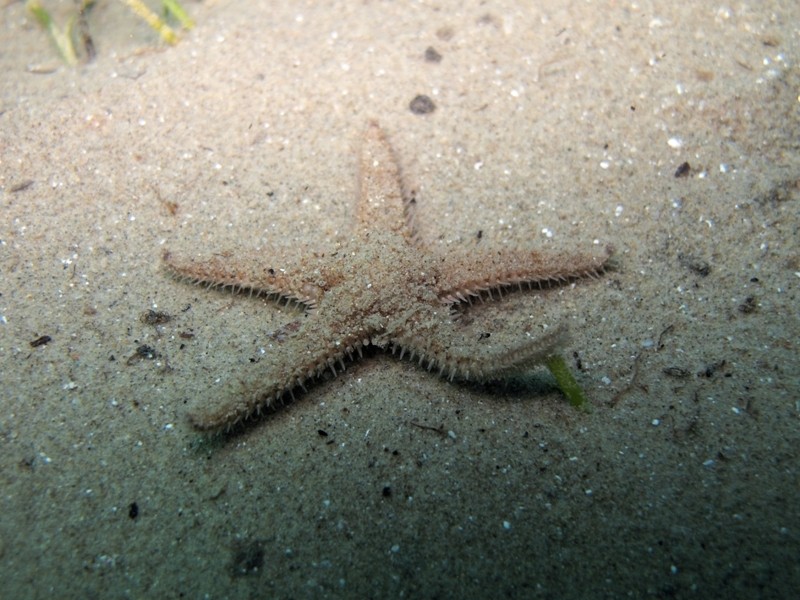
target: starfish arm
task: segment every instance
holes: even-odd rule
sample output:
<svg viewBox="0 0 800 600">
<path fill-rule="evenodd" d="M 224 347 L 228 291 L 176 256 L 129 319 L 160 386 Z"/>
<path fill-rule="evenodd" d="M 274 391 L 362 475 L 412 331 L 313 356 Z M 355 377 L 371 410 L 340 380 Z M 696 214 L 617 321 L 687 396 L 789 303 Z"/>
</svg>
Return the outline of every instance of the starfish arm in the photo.
<svg viewBox="0 0 800 600">
<path fill-rule="evenodd" d="M 371 342 L 371 331 L 357 330 L 344 334 L 337 334 L 333 328 L 325 328 L 310 317 L 296 334 L 281 347 L 267 357 L 267 371 L 253 376 L 256 383 L 244 382 L 242 392 L 232 396 L 213 406 L 202 408 L 189 414 L 190 421 L 196 429 L 204 431 L 220 431 L 228 429 L 249 418 L 258 415 L 281 401 L 287 394 L 293 397 L 294 390 L 298 388 L 304 389 L 305 383 L 330 370 L 334 376 L 345 369 L 345 359 L 350 360 L 362 355 L 362 348 Z"/>
<path fill-rule="evenodd" d="M 437 282 L 437 294 L 444 305 L 468 301 L 472 298 L 485 294 L 491 297 L 493 292 L 501 293 L 503 289 L 512 286 L 521 288 L 525 286 L 529 288 L 556 285 L 583 278 L 600 276 L 608 267 L 612 249 L 608 249 L 602 254 L 545 254 L 533 251 L 525 252 L 497 251 L 467 254 L 449 254 L 440 258 L 440 276 Z"/>
<path fill-rule="evenodd" d="M 399 168 L 392 149 L 383 131 L 376 122 L 370 122 L 364 133 L 360 169 L 359 193 L 356 214 L 359 229 L 378 230 L 392 232 L 407 238 L 412 236 L 411 228 L 412 204 L 405 201 L 402 189 Z"/>
<path fill-rule="evenodd" d="M 269 267 L 255 259 L 248 262 L 234 259 L 226 253 L 218 254 L 202 260 L 177 256 L 166 250 L 162 256 L 163 264 L 172 275 L 181 280 L 208 287 L 230 289 L 235 292 L 248 292 L 258 295 L 273 296 L 279 299 L 298 302 L 309 308 L 314 308 L 322 298 L 324 290 L 318 281 L 299 275 L 300 269 L 281 269 Z"/>
<path fill-rule="evenodd" d="M 527 338 L 515 344 L 507 346 L 480 343 L 476 346 L 475 342 L 464 340 L 455 333 L 448 335 L 439 331 L 436 336 L 403 335 L 395 337 L 391 342 L 393 351 L 400 350 L 401 357 L 408 354 L 412 360 L 417 359 L 420 365 L 434 371 L 450 380 L 456 379 L 478 381 L 485 381 L 501 379 L 544 363 L 563 342 L 566 336 L 566 327 L 560 326 L 547 331 L 544 335 L 534 338 Z"/>
</svg>

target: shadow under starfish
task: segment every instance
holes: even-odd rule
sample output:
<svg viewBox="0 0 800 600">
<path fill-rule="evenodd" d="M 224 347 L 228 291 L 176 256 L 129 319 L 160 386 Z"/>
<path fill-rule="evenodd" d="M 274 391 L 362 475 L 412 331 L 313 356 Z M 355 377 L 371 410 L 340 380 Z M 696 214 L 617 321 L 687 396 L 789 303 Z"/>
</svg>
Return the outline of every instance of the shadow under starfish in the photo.
<svg viewBox="0 0 800 600">
<path fill-rule="evenodd" d="M 517 344 L 500 346 L 466 339 L 456 326 L 455 306 L 469 304 L 472 299 L 498 296 L 505 288 L 538 288 L 554 286 L 582 278 L 600 276 L 608 267 L 611 249 L 595 254 L 545 254 L 535 251 L 495 249 L 444 252 L 423 243 L 414 230 L 415 201 L 404 198 L 398 165 L 387 139 L 377 123 L 369 123 L 364 133 L 355 227 L 349 239 L 291 264 L 276 264 L 271 257 L 235 257 L 231 252 L 202 259 L 184 258 L 165 250 L 162 258 L 167 269 L 177 278 L 209 287 L 227 288 L 299 303 L 308 312 L 297 332 L 263 363 L 266 367 L 253 391 L 223 400 L 190 414 L 191 423 L 199 430 L 218 431 L 230 428 L 272 406 L 325 371 L 337 374 L 367 346 L 375 346 L 411 359 L 451 380 L 484 381 L 503 378 L 546 362 L 564 336 L 565 326 L 554 327 L 537 339 L 525 335 Z"/>
</svg>

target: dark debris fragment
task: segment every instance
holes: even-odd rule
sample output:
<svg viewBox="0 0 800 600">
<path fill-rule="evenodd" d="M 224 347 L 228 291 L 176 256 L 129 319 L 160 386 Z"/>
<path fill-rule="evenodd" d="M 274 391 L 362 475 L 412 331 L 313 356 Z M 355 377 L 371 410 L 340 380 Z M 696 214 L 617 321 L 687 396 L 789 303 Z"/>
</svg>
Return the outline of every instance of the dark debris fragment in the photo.
<svg viewBox="0 0 800 600">
<path fill-rule="evenodd" d="M 754 296 L 747 296 L 738 307 L 738 311 L 743 314 L 751 314 L 757 310 L 757 302 Z"/>
<path fill-rule="evenodd" d="M 702 277 L 708 276 L 711 271 L 711 265 L 706 261 L 693 255 L 680 253 L 678 257 L 680 264 Z"/>
<path fill-rule="evenodd" d="M 689 162 L 682 162 L 677 168 L 674 174 L 674 177 L 677 178 L 687 177 L 690 173 L 691 169 Z"/>
<path fill-rule="evenodd" d="M 29 342 L 31 347 L 33 348 L 45 345 L 52 341 L 51 336 L 47 335 L 43 335 L 38 338 Z"/>
<path fill-rule="evenodd" d="M 426 62 L 437 63 L 441 62 L 443 57 L 434 47 L 430 46 L 425 50 L 424 57 Z"/>
<path fill-rule="evenodd" d="M 141 358 L 150 360 L 155 359 L 158 355 L 156 350 L 150 346 L 146 345 L 140 345 L 136 350 L 136 354 Z"/>
<path fill-rule="evenodd" d="M 153 360 L 159 357 L 159 353 L 152 347 L 143 343 L 135 349 L 137 350 L 127 359 L 126 364 L 131 365 L 142 360 Z"/>
<path fill-rule="evenodd" d="M 167 323 L 172 320 L 172 316 L 166 312 L 149 309 L 149 310 L 141 314 L 140 317 L 141 322 L 148 325 L 159 325 Z"/>
<path fill-rule="evenodd" d="M 436 107 L 434 103 L 430 97 L 426 95 L 418 95 L 410 102 L 409 107 L 412 113 L 418 115 L 431 113 L 435 111 Z"/>
<path fill-rule="evenodd" d="M 670 377 L 682 379 L 686 378 L 690 376 L 690 372 L 686 369 L 676 366 L 664 367 L 663 372 L 664 374 Z"/>
<path fill-rule="evenodd" d="M 724 370 L 727 361 L 723 359 L 709 364 L 705 366 L 702 370 L 697 373 L 698 377 L 702 377 L 711 378 L 715 376 L 719 371 Z"/>
</svg>

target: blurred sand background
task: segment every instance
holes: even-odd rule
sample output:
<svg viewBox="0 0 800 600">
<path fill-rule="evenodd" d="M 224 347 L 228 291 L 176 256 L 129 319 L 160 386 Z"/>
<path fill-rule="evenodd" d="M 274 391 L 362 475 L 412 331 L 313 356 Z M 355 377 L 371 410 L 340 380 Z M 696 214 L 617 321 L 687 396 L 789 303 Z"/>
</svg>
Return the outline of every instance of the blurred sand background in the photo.
<svg viewBox="0 0 800 600">
<path fill-rule="evenodd" d="M 99 57 L 76 70 L 65 67 L 20 2 L 4 2 L 0 19 L 0 577 L 5 598 L 331 598 L 627 597 L 778 598 L 800 589 L 798 286 L 800 282 L 800 73 L 800 7 L 795 1 L 751 3 L 443 2 L 185 2 L 198 25 L 171 49 L 116 2 L 100 2 L 90 20 Z M 182 253 L 309 251 L 347 232 L 355 197 L 360 134 L 369 119 L 379 120 L 399 157 L 406 187 L 415 190 L 423 236 L 432 244 L 488 244 L 576 251 L 613 243 L 619 268 L 601 279 L 543 294 L 515 294 L 469 311 L 477 327 L 505 336 L 559 318 L 573 333 L 563 352 L 594 405 L 588 416 L 572 410 L 540 369 L 525 386 L 453 385 L 408 362 L 378 352 L 231 439 L 208 442 L 185 421 L 189 407 L 231 394 L 240 378 L 257 373 L 260 353 L 280 350 L 280 335 L 302 316 L 296 310 L 179 283 L 164 274 L 159 257 L 166 246 Z M 414 115 L 408 104 L 420 93 L 433 99 L 435 112 Z M 169 313 L 169 323 L 146 323 L 148 309 Z M 62 19 L 72 2 L 47 4 Z"/>
</svg>

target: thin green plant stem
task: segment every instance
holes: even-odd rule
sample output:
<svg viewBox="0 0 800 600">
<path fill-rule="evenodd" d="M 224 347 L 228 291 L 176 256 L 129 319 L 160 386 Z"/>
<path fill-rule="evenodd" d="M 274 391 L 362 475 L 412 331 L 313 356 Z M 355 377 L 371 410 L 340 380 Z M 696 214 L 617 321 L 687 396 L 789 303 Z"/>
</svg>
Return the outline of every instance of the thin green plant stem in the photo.
<svg viewBox="0 0 800 600">
<path fill-rule="evenodd" d="M 138 16 L 144 20 L 150 27 L 156 31 L 165 42 L 171 45 L 175 45 L 178 41 L 178 37 L 175 31 L 162 19 L 149 8 L 140 0 L 120 0 L 125 4 Z"/>
<path fill-rule="evenodd" d="M 553 354 L 545 359 L 545 364 L 548 369 L 555 379 L 558 387 L 567 398 L 573 407 L 583 412 L 588 412 L 590 406 L 587 397 L 567 366 L 562 356 L 557 354 Z"/>
<path fill-rule="evenodd" d="M 161 0 L 166 11 L 166 12 L 174 16 L 183 28 L 188 30 L 193 28 L 195 24 L 193 20 L 189 16 L 178 0 Z"/>
<path fill-rule="evenodd" d="M 41 4 L 38 0 L 28 0 L 26 7 L 40 25 L 48 34 L 55 45 L 63 60 L 70 66 L 75 66 L 79 63 L 72 38 L 72 34 L 75 22 L 75 17 L 70 18 L 66 26 L 63 30 L 56 25 L 50 14 Z"/>
</svg>

